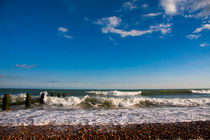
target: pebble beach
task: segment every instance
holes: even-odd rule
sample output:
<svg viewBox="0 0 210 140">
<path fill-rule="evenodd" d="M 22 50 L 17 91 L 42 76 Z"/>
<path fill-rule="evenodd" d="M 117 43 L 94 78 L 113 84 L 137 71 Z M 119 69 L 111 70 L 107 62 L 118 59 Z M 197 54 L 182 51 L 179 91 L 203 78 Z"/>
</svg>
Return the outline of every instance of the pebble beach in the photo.
<svg viewBox="0 0 210 140">
<path fill-rule="evenodd" d="M 89 139 L 104 140 L 109 139 L 113 139 L 118 140 L 123 139 L 127 140 L 130 139 L 210 139 L 210 121 L 195 121 L 191 122 L 185 122 L 163 123 L 146 123 L 140 124 L 118 125 L 46 125 L 36 126 L 32 125 L 28 126 L 0 126 L 0 139 L 4 140 L 15 139 L 66 139 L 66 140 L 70 139 L 74 140 Z"/>
</svg>

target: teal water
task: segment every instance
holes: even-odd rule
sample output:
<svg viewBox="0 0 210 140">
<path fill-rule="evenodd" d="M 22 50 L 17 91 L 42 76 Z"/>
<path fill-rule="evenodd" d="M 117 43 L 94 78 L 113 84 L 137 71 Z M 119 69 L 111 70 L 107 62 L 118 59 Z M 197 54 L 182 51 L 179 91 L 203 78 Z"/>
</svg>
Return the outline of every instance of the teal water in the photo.
<svg viewBox="0 0 210 140">
<path fill-rule="evenodd" d="M 73 96 L 77 97 L 89 95 L 87 96 L 93 96 L 116 97 L 109 94 L 109 95 L 95 94 L 91 94 L 88 92 L 92 91 L 96 91 L 108 92 L 112 91 L 127 92 L 133 92 L 142 91 L 142 92 L 141 96 L 155 98 L 195 98 L 206 97 L 210 97 L 210 93 L 204 93 L 206 94 L 200 93 L 192 93 L 192 91 L 188 89 L 173 89 L 167 90 L 159 89 L 155 90 L 135 89 L 26 89 L 0 88 L 0 96 L 7 94 L 15 95 L 20 94 L 31 93 L 33 97 L 34 96 L 39 96 L 41 91 L 47 91 L 49 96 L 52 93 L 54 93 L 55 97 L 59 92 L 61 95 L 65 93 L 67 97 L 68 96 Z M 125 97 L 129 97 L 129 94 L 128 96 Z M 196 89 L 199 90 L 201 89 Z M 125 96 L 124 94 L 123 97 Z"/>
</svg>

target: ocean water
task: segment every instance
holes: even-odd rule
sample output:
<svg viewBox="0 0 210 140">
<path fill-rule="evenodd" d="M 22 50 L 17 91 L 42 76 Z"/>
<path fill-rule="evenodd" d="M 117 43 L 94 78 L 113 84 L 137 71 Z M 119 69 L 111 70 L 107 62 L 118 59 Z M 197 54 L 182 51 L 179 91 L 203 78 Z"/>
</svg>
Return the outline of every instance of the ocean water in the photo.
<svg viewBox="0 0 210 140">
<path fill-rule="evenodd" d="M 2 102 L 3 93 L 11 93 L 11 101 L 12 103 L 25 101 L 26 93 L 32 93 L 32 99 L 40 98 L 40 93 L 46 93 L 44 98 L 45 104 L 41 105 L 38 103 L 33 104 L 32 108 L 28 109 L 21 105 L 11 106 L 11 111 L 0 111 L 0 126 L 34 125 L 45 125 L 49 124 L 64 125 L 96 125 L 103 124 L 101 125 L 114 124 L 114 125 L 121 124 L 134 124 L 164 122 L 184 122 L 189 121 L 210 120 L 210 89 L 194 90 L 73 90 L 47 89 L 0 89 L 0 105 Z M 61 97 L 53 96 L 50 96 L 51 93 L 61 93 Z M 66 93 L 66 97 L 62 97 L 62 93 Z"/>
</svg>

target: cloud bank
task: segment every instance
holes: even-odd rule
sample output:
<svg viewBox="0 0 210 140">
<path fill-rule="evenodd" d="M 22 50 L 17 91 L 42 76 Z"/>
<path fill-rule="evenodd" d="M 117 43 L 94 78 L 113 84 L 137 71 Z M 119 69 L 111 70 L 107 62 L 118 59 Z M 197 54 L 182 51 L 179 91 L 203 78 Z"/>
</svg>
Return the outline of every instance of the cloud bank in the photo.
<svg viewBox="0 0 210 140">
<path fill-rule="evenodd" d="M 210 5 L 210 1 L 208 0 L 160 0 L 160 4 L 164 10 L 167 15 L 182 15 L 186 17 L 192 17 L 201 18 L 210 16 L 210 11 L 209 13 Z"/>
</svg>

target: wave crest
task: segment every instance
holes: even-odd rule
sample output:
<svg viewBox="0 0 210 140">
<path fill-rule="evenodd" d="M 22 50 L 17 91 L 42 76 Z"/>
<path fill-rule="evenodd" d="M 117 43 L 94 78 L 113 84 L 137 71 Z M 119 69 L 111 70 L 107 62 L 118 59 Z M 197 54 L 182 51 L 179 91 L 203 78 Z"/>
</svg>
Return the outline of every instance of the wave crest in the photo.
<svg viewBox="0 0 210 140">
<path fill-rule="evenodd" d="M 191 90 L 193 94 L 194 93 L 199 93 L 206 94 L 210 94 L 210 89 L 206 90 Z"/>
<path fill-rule="evenodd" d="M 72 97 L 59 98 L 57 97 L 46 97 L 45 100 L 45 104 L 49 105 L 60 106 L 83 107 L 81 108 L 120 108 L 139 107 L 161 106 L 209 106 L 210 104 L 210 98 L 192 98 L 188 99 L 180 98 L 173 98 L 169 99 L 163 98 L 150 98 L 146 97 L 130 98 L 122 98 L 108 97 L 110 98 L 104 97 L 99 98 L 97 97 L 92 97 L 86 96 L 82 98 L 72 96 Z"/>
<path fill-rule="evenodd" d="M 86 93 L 100 95 L 117 96 L 132 96 L 141 95 L 142 91 L 119 91 L 116 90 L 112 91 L 89 91 Z"/>
</svg>

